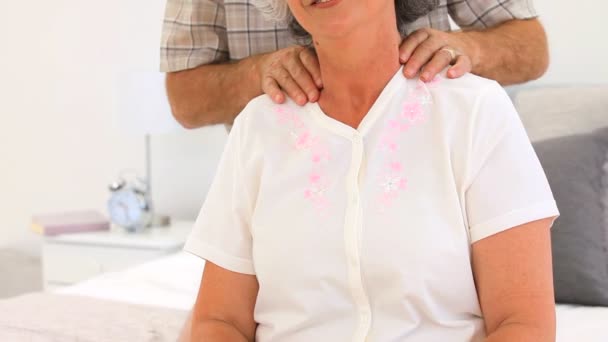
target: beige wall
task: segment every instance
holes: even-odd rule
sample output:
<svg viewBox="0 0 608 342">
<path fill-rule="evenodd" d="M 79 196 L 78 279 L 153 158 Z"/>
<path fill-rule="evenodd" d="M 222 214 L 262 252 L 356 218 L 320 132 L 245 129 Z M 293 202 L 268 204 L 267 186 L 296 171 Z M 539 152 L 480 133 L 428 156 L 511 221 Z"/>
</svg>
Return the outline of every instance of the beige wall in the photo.
<svg viewBox="0 0 608 342">
<path fill-rule="evenodd" d="M 122 71 L 134 69 L 151 70 L 158 66 L 158 45 L 164 0 L 96 1 L 58 0 L 54 1 L 0 1 L 0 245 L 24 241 L 35 244 L 37 240 L 27 229 L 30 216 L 35 213 L 84 208 L 104 210 L 107 197 L 106 184 L 123 168 L 143 169 L 143 139 L 123 134 L 112 123 L 114 85 L 117 77 Z M 608 83 L 608 47 L 604 43 L 606 30 L 603 26 L 608 9 L 607 2 L 588 0 L 570 1 L 536 0 L 536 5 L 549 32 L 553 57 L 551 69 L 546 76 L 534 84 L 569 83 Z M 153 138 L 153 182 L 158 209 L 178 217 L 194 217 L 207 189 L 225 138 L 221 127 Z"/>
<path fill-rule="evenodd" d="M 115 81 L 124 70 L 155 70 L 158 65 L 158 47 L 164 0 L 98 1 L 57 0 L 50 1 L 0 1 L 0 159 L 0 245 L 36 241 L 38 237 L 27 231 L 31 214 L 86 208 L 92 208 L 104 211 L 108 195 L 107 184 L 121 169 L 132 168 L 143 171 L 143 137 L 126 135 L 112 119 L 114 115 Z M 221 150 L 225 134 L 222 128 L 153 137 L 153 174 L 159 209 L 179 217 L 194 217 L 202 200 Z"/>
<path fill-rule="evenodd" d="M 608 12 L 608 2 L 600 0 L 579 0 L 575 1 L 561 0 L 533 0 L 549 35 L 549 39 L 551 55 L 551 63 L 550 68 L 544 77 L 535 83 L 540 84 L 565 84 L 578 83 L 591 84 L 608 83 L 608 45 L 604 43 L 607 39 L 606 35 L 608 31 L 606 24 Z"/>
</svg>

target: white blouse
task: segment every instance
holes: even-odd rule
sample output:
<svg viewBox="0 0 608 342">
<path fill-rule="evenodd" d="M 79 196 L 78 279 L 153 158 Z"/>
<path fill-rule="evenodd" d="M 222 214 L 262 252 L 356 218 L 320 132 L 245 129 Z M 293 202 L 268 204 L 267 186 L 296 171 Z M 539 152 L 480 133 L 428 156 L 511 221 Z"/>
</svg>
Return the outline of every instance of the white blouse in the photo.
<svg viewBox="0 0 608 342">
<path fill-rule="evenodd" d="M 482 341 L 485 333 L 471 266 L 471 244 L 490 235 L 535 220 L 559 215 L 548 182 L 516 112 L 505 92 L 496 82 L 470 75 L 455 80 L 439 77 L 429 84 L 403 78 L 401 69 L 393 77 L 356 130 L 325 115 L 316 103 L 300 107 L 292 102 L 277 106 L 266 95 L 254 99 L 236 119 L 213 183 L 185 249 L 228 270 L 257 276 L 259 288 L 254 317 L 258 324 L 256 341 Z"/>
</svg>

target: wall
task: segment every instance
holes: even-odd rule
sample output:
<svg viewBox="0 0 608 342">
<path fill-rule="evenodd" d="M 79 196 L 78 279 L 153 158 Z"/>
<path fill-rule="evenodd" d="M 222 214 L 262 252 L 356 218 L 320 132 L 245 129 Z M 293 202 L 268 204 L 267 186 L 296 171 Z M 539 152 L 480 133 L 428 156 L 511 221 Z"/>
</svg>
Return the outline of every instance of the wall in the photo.
<svg viewBox="0 0 608 342">
<path fill-rule="evenodd" d="M 116 78 L 126 70 L 155 70 L 158 65 L 158 47 L 164 4 L 163 0 L 97 1 L 59 0 L 50 2 L 37 0 L 28 2 L 10 1 L 0 2 L 0 135 L 0 245 L 37 242 L 38 237 L 28 231 L 31 214 L 88 208 L 104 211 L 108 194 L 107 185 L 122 168 L 144 170 L 144 137 L 127 135 L 112 122 Z M 194 217 L 203 199 L 226 136 L 222 127 L 153 137 L 153 185 L 156 191 L 155 197 L 168 199 L 156 201 L 159 210 L 177 217 Z"/>
<path fill-rule="evenodd" d="M 57 0 L 52 1 L 0 1 L 0 123 L 0 245 L 25 242 L 35 244 L 38 238 L 28 231 L 29 217 L 34 213 L 86 208 L 104 209 L 108 193 L 105 185 L 123 168 L 143 169 L 143 138 L 122 134 L 112 123 L 114 84 L 119 73 L 132 69 L 152 70 L 158 66 L 158 45 L 164 0 L 96 1 Z M 608 45 L 604 44 L 606 30 L 601 26 L 608 10 L 608 3 L 590 0 L 569 1 L 535 0 L 549 34 L 552 54 L 552 65 L 547 75 L 529 86 L 570 83 L 608 83 Z M 153 186 L 158 209 L 175 217 L 194 218 L 206 192 L 225 139 L 223 127 L 153 137 Z"/>
<path fill-rule="evenodd" d="M 543 78 L 533 83 L 533 85 L 562 84 L 589 84 L 608 83 L 608 45 L 605 43 L 607 39 L 606 16 L 608 12 L 608 2 L 599 0 L 580 0 L 576 1 L 556 0 L 534 0 L 535 6 L 540 14 L 548 33 L 551 56 L 551 63 L 550 68 Z"/>
</svg>

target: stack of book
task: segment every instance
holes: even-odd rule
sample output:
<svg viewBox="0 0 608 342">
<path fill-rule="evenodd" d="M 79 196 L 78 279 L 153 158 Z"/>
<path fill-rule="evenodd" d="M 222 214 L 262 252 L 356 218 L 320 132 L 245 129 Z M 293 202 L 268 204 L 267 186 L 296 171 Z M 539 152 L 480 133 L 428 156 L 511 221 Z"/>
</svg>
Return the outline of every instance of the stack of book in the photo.
<svg viewBox="0 0 608 342">
<path fill-rule="evenodd" d="M 32 216 L 31 229 L 35 232 L 42 235 L 51 236 L 60 234 L 64 234 L 86 232 L 110 230 L 110 223 L 100 212 L 93 210 L 83 210 L 81 211 L 75 211 L 59 213 L 39 215 Z"/>
</svg>

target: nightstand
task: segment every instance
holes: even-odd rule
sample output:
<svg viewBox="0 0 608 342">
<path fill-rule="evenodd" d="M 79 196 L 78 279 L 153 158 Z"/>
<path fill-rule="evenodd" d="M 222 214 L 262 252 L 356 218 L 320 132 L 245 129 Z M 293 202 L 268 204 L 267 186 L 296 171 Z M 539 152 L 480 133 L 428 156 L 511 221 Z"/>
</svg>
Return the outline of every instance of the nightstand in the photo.
<svg viewBox="0 0 608 342">
<path fill-rule="evenodd" d="M 153 227 L 141 233 L 129 233 L 117 226 L 108 231 L 67 234 L 43 238 L 42 255 L 43 282 L 45 290 L 51 290 L 56 288 L 73 284 L 106 272 L 119 271 L 127 268 L 159 257 L 177 252 L 182 248 L 188 235 L 194 226 L 194 222 L 188 221 L 173 222 L 169 227 Z"/>
</svg>

